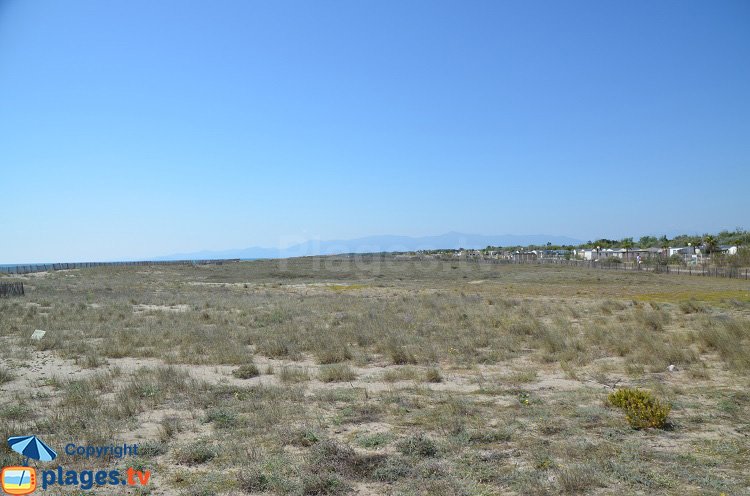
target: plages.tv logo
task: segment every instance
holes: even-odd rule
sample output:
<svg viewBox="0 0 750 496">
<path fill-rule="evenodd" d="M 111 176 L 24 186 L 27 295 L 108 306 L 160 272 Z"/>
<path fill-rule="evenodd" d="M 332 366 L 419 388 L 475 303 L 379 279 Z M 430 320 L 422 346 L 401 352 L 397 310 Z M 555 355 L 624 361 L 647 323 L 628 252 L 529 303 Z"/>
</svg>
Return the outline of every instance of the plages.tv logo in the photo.
<svg viewBox="0 0 750 496">
<path fill-rule="evenodd" d="M 32 493 L 37 487 L 36 469 L 27 465 L 30 458 L 41 461 L 51 461 L 58 455 L 55 451 L 35 436 L 16 436 L 8 439 L 8 443 L 12 450 L 17 452 L 25 457 L 24 461 L 22 466 L 8 466 L 3 468 L 0 474 L 0 486 L 5 493 L 13 495 L 23 495 Z"/>
<path fill-rule="evenodd" d="M 55 468 L 39 469 L 29 466 L 29 459 L 47 462 L 53 460 L 58 456 L 55 451 L 35 435 L 9 437 L 8 442 L 10 448 L 23 456 L 24 460 L 22 465 L 4 467 L 0 475 L 0 486 L 7 495 L 28 495 L 40 487 L 43 491 L 52 486 L 70 486 L 87 491 L 95 486 L 143 486 L 148 483 L 151 475 L 150 470 L 136 470 L 131 466 L 124 471 L 116 470 L 65 470 L 61 465 Z M 71 443 L 66 446 L 65 451 L 68 456 L 80 456 L 86 458 L 112 456 L 119 458 L 137 455 L 137 445 L 107 446 L 77 446 Z"/>
</svg>

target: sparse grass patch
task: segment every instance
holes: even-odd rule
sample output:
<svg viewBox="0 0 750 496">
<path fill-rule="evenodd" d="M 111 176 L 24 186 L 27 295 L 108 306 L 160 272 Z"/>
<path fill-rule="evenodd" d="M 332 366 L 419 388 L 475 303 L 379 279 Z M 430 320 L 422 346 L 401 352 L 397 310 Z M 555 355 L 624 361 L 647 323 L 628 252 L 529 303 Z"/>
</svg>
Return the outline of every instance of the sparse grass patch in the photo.
<svg viewBox="0 0 750 496">
<path fill-rule="evenodd" d="M 688 376 L 692 379 L 705 380 L 709 380 L 711 377 L 709 371 L 704 362 L 699 362 L 690 365 L 687 370 Z"/>
<path fill-rule="evenodd" d="M 595 468 L 589 465 L 574 465 L 560 470 L 558 474 L 558 480 L 559 486 L 564 494 L 583 494 L 595 488 L 603 485 Z"/>
<path fill-rule="evenodd" d="M 80 363 L 83 368 L 92 369 L 97 368 L 103 366 L 107 364 L 107 360 L 103 357 L 93 351 L 89 351 L 80 359 L 76 358 L 76 363 Z"/>
<path fill-rule="evenodd" d="M 18 421 L 23 420 L 30 417 L 33 413 L 31 409 L 28 405 L 24 404 L 9 404 L 0 410 L 0 418 L 7 420 Z"/>
<path fill-rule="evenodd" d="M 283 442 L 290 445 L 306 447 L 312 446 L 320 440 L 319 434 L 312 429 L 307 427 L 292 429 L 291 431 L 284 430 Z"/>
<path fill-rule="evenodd" d="M 383 463 L 375 468 L 371 473 L 370 478 L 375 481 L 393 483 L 397 481 L 411 477 L 413 474 L 413 469 L 410 463 L 402 457 L 388 457 Z"/>
<path fill-rule="evenodd" d="M 310 450 L 306 458 L 306 464 L 302 480 L 303 490 L 306 494 L 337 494 L 349 492 L 351 487 L 347 479 L 370 479 L 374 477 L 376 471 L 383 466 L 387 458 L 380 455 L 358 455 L 349 445 L 330 440 L 324 440 L 314 445 Z"/>
<path fill-rule="evenodd" d="M 434 441 L 423 433 L 419 433 L 400 440 L 397 444 L 399 451 L 404 455 L 420 457 L 435 457 L 438 453 L 438 447 Z"/>
<path fill-rule="evenodd" d="M 334 473 L 325 471 L 323 472 L 317 472 L 307 471 L 302 475 L 301 488 L 302 494 L 307 495 L 329 495 L 346 494 L 351 491 L 351 486 L 343 479 Z"/>
<path fill-rule="evenodd" d="M 343 364 L 334 364 L 330 365 L 321 366 L 318 372 L 318 378 L 323 382 L 346 382 L 355 380 L 357 376 L 353 369 L 349 365 Z"/>
<path fill-rule="evenodd" d="M 706 308 L 704 304 L 701 303 L 694 300 L 687 300 L 679 303 L 679 307 L 682 312 L 686 314 L 701 313 L 706 312 Z"/>
<path fill-rule="evenodd" d="M 234 411 L 221 407 L 208 410 L 205 417 L 204 422 L 209 423 L 213 423 L 218 429 L 225 429 L 237 427 L 239 424 L 239 415 Z"/>
<path fill-rule="evenodd" d="M 637 309 L 634 314 L 637 321 L 641 323 L 647 329 L 651 331 L 663 331 L 665 325 L 669 324 L 671 320 L 669 313 L 661 309 L 645 310 Z"/>
<path fill-rule="evenodd" d="M 699 322 L 702 328 L 697 335 L 698 342 L 706 348 L 717 351 L 730 367 L 736 370 L 743 371 L 750 370 L 750 319 L 726 319 L 702 318 Z"/>
<path fill-rule="evenodd" d="M 619 301 L 611 300 L 605 300 L 599 307 L 600 311 L 604 314 L 609 315 L 614 312 L 618 312 L 624 310 L 627 306 L 625 304 Z"/>
<path fill-rule="evenodd" d="M 413 352 L 403 345 L 392 344 L 388 346 L 387 351 L 393 364 L 398 365 L 417 364 L 418 361 L 416 357 Z"/>
<path fill-rule="evenodd" d="M 493 429 L 480 429 L 474 430 L 469 433 L 469 442 L 480 444 L 488 444 L 511 441 L 512 436 L 512 432 L 510 428 L 495 428 Z"/>
<path fill-rule="evenodd" d="M 257 346 L 257 352 L 269 358 L 273 358 L 277 359 L 284 358 L 298 358 L 299 353 L 295 346 L 288 340 L 280 336 L 275 336 L 271 337 L 268 337 L 259 342 Z"/>
<path fill-rule="evenodd" d="M 392 435 L 388 433 L 376 433 L 374 434 L 366 435 L 358 437 L 356 441 L 358 445 L 365 448 L 374 449 L 382 447 L 390 443 L 392 439 Z"/>
<path fill-rule="evenodd" d="M 382 374 L 382 380 L 386 382 L 394 382 L 412 380 L 418 380 L 420 377 L 420 371 L 414 367 L 408 366 L 403 367 L 389 368 Z"/>
<path fill-rule="evenodd" d="M 15 378 L 14 374 L 4 367 L 0 367 L 0 384 L 4 384 L 10 382 Z"/>
<path fill-rule="evenodd" d="M 282 383 L 295 383 L 309 381 L 310 379 L 310 375 L 308 369 L 303 367 L 291 366 L 282 366 L 279 370 L 278 376 Z"/>
<path fill-rule="evenodd" d="M 345 284 L 347 285 L 339 284 L 335 284 L 331 285 L 328 285 L 327 288 L 332 291 L 337 292 L 351 291 L 365 288 L 369 285 L 361 284 Z"/>
<path fill-rule="evenodd" d="M 434 367 L 430 367 L 425 372 L 425 381 L 432 383 L 442 383 L 443 379 L 439 369 Z"/>
<path fill-rule="evenodd" d="M 175 458 L 178 463 L 188 465 L 190 466 L 203 464 L 213 459 L 217 456 L 217 451 L 205 440 L 199 440 L 178 448 L 175 454 Z"/>
<path fill-rule="evenodd" d="M 346 344 L 337 344 L 327 343 L 327 346 L 322 346 L 314 351 L 317 358 L 318 363 L 323 364 L 329 364 L 340 363 L 352 359 L 352 354 L 349 348 Z"/>
<path fill-rule="evenodd" d="M 166 444 L 162 441 L 153 440 L 149 440 L 138 445 L 138 454 L 148 458 L 159 456 L 167 453 L 168 449 Z"/>
<path fill-rule="evenodd" d="M 507 376 L 507 380 L 512 384 L 522 384 L 531 383 L 536 381 L 538 377 L 538 373 L 535 369 L 531 368 L 526 368 L 528 369 L 514 371 L 511 374 Z"/>
<path fill-rule="evenodd" d="M 250 494 L 267 491 L 270 487 L 270 480 L 268 476 L 257 467 L 243 467 L 243 469 L 238 473 L 237 480 L 239 488 L 243 491 Z"/>
<path fill-rule="evenodd" d="M 159 433 L 161 442 L 165 442 L 171 439 L 184 430 L 183 422 L 178 416 L 167 416 L 159 422 Z"/>
</svg>

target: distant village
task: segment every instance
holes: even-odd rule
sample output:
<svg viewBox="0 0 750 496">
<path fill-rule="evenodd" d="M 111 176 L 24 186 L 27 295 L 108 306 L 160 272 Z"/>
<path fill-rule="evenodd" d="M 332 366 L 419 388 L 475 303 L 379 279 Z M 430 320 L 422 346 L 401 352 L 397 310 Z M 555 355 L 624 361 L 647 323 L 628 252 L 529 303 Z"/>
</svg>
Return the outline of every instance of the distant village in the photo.
<svg viewBox="0 0 750 496">
<path fill-rule="evenodd" d="M 554 246 L 549 243 L 545 246 L 513 247 L 495 247 L 491 246 L 481 249 L 462 249 L 422 250 L 399 254 L 399 258 L 427 258 L 448 259 L 524 261 L 549 260 L 575 260 L 614 263 L 630 263 L 684 265 L 694 265 L 711 263 L 717 265 L 750 265 L 750 233 L 741 229 L 733 232 L 724 231 L 716 235 L 707 235 L 700 237 L 682 235 L 671 240 L 667 238 L 643 237 L 636 244 L 631 237 L 620 240 L 601 239 L 578 246 Z M 731 242 L 719 243 L 726 240 Z"/>
</svg>

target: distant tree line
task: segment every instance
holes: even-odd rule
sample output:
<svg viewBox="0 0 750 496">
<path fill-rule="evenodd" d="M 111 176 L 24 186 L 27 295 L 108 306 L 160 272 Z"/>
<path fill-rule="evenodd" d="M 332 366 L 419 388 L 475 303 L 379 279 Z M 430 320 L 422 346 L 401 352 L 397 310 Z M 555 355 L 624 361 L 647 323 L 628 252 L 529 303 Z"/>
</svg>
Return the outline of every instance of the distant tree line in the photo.
<svg viewBox="0 0 750 496">
<path fill-rule="evenodd" d="M 660 237 L 652 236 L 642 236 L 636 242 L 633 237 L 628 237 L 617 240 L 604 238 L 586 242 L 579 245 L 554 245 L 548 242 L 544 245 L 512 246 L 487 246 L 483 251 L 522 250 L 555 250 L 592 249 L 598 247 L 605 249 L 630 249 L 635 247 L 644 248 L 655 248 L 666 249 L 670 247 L 679 247 L 688 246 L 703 247 L 709 253 L 716 250 L 719 246 L 724 245 L 743 247 L 750 247 L 750 231 L 738 227 L 735 231 L 722 231 L 717 234 L 704 234 L 703 236 L 683 234 L 670 238 L 665 235 Z"/>
</svg>

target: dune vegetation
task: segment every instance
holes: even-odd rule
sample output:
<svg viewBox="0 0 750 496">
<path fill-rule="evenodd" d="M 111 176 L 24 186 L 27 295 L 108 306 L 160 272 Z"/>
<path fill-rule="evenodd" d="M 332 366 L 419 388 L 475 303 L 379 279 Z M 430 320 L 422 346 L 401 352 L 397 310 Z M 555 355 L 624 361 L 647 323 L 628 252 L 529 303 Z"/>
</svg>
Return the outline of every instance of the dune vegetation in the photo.
<svg viewBox="0 0 750 496">
<path fill-rule="evenodd" d="M 103 267 L 2 278 L 25 283 L 26 296 L 0 300 L 0 428 L 4 436 L 36 433 L 52 446 L 139 443 L 138 460 L 69 458 L 61 452 L 58 461 L 67 467 L 123 467 L 134 463 L 153 472 L 141 494 L 465 494 L 741 494 L 750 491 L 750 283 L 742 280 L 549 266 L 480 264 L 465 262 L 328 257 L 234 263 L 218 266 Z M 19 456 L 2 445 L 2 466 L 20 463 Z M 40 341 L 29 339 L 35 328 L 48 331 Z"/>
</svg>

